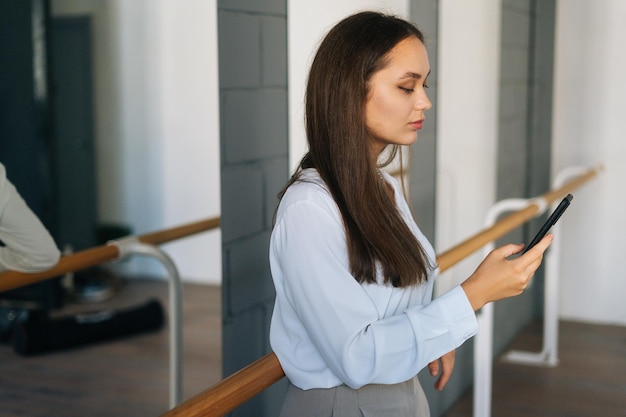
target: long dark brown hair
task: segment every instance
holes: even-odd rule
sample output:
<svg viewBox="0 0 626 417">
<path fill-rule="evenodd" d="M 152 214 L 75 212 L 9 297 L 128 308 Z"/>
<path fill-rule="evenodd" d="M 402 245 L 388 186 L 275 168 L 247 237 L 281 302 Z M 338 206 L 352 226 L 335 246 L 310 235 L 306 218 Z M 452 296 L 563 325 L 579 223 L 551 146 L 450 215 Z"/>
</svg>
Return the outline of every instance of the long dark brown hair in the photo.
<svg viewBox="0 0 626 417">
<path fill-rule="evenodd" d="M 376 261 L 380 261 L 385 282 L 397 287 L 405 287 L 425 281 L 432 266 L 424 250 L 401 216 L 394 202 L 387 193 L 378 173 L 370 151 L 370 137 L 365 120 L 365 106 L 368 94 L 368 83 L 372 76 L 386 65 L 389 52 L 402 40 L 412 36 L 424 42 L 423 34 L 411 23 L 396 17 L 375 12 L 361 12 L 344 19 L 330 30 L 320 45 L 310 69 L 306 91 L 306 130 L 309 150 L 281 194 L 292 184 L 298 180 L 302 169 L 315 168 L 328 187 L 341 213 L 346 232 L 351 272 L 358 282 L 376 283 Z M 392 149 L 391 155 L 395 154 L 396 149 Z"/>
</svg>

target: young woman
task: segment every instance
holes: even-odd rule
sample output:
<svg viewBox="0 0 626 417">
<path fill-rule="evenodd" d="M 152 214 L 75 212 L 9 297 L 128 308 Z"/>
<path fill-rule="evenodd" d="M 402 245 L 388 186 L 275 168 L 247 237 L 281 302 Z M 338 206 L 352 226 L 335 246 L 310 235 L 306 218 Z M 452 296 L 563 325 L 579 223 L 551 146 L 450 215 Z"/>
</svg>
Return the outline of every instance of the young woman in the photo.
<svg viewBox="0 0 626 417">
<path fill-rule="evenodd" d="M 428 75 L 431 70 L 421 31 L 400 18 L 373 12 L 361 12 L 345 19 L 332 28 L 320 45 L 310 70 L 306 94 L 306 127 L 309 150 L 282 193 L 271 238 L 269 261 L 277 294 L 271 325 L 270 342 L 290 382 L 281 416 L 429 416 L 428 403 L 415 375 L 427 365 L 432 375 L 440 375 L 434 386 L 442 390 L 452 373 L 455 349 L 478 332 L 475 312 L 488 302 L 520 294 L 528 284 L 553 236 L 549 236 L 523 256 L 508 261 L 507 257 L 520 251 L 524 245 L 507 245 L 493 251 L 467 280 L 440 297 L 431 300 L 436 268 L 434 250 L 415 223 L 397 180 L 379 170 L 400 145 L 412 145 L 431 105 L 426 93 Z"/>
</svg>

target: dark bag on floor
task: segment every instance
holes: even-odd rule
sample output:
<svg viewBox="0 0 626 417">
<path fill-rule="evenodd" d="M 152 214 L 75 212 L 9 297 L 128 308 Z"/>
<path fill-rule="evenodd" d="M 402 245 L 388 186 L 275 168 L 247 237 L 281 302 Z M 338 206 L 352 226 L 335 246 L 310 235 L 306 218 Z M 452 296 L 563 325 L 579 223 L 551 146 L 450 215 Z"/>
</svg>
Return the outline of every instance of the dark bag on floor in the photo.
<svg viewBox="0 0 626 417">
<path fill-rule="evenodd" d="M 122 310 L 103 310 L 69 316 L 61 318 L 29 321 L 18 323 L 13 332 L 12 343 L 15 352 L 21 355 L 31 355 L 90 344 L 156 330 L 160 329 L 164 323 L 164 314 L 162 306 L 158 300 L 151 300 L 140 306 Z"/>
</svg>

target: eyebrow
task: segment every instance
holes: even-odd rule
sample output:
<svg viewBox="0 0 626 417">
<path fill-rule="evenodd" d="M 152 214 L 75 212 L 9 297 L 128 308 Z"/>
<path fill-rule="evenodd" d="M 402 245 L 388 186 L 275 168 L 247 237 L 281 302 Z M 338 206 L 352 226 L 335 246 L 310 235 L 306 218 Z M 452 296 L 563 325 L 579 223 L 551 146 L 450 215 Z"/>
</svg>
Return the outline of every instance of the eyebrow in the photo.
<svg viewBox="0 0 626 417">
<path fill-rule="evenodd" d="M 418 80 L 422 78 L 422 75 L 418 73 L 411 72 L 409 71 L 402 76 L 401 79 L 408 78 L 412 78 Z M 427 73 L 425 78 L 426 78 L 430 75 L 431 71 L 430 69 L 428 73 Z"/>
</svg>

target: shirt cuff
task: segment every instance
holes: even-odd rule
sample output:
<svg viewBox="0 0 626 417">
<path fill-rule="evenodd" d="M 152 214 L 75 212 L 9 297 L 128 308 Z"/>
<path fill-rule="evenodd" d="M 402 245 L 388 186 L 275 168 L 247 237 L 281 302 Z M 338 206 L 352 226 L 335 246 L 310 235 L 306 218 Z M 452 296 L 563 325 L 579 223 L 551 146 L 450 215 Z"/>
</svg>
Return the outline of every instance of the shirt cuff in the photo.
<svg viewBox="0 0 626 417">
<path fill-rule="evenodd" d="M 464 291 L 460 285 L 458 285 L 436 299 L 442 312 L 446 319 L 449 323 L 455 323 L 450 328 L 450 333 L 456 345 L 459 346 L 472 337 L 478 332 L 478 321 L 475 313 Z"/>
</svg>

